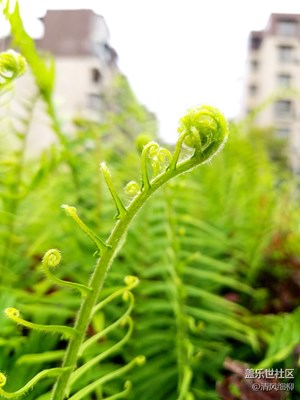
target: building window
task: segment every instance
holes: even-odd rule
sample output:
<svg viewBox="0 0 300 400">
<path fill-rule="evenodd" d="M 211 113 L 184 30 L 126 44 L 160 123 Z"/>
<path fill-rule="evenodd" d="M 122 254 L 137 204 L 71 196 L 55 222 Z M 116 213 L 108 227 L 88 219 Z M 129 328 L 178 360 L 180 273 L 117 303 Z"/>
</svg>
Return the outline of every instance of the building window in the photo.
<svg viewBox="0 0 300 400">
<path fill-rule="evenodd" d="M 291 100 L 278 100 L 275 104 L 275 115 L 278 117 L 291 117 L 292 113 L 292 109 L 293 105 Z"/>
<path fill-rule="evenodd" d="M 292 79 L 291 75 L 287 74 L 279 74 L 277 78 L 278 86 L 281 88 L 290 88 L 291 86 Z"/>
<path fill-rule="evenodd" d="M 281 36 L 288 36 L 293 37 L 297 36 L 297 21 L 293 20 L 279 20 L 276 25 L 276 33 Z"/>
<path fill-rule="evenodd" d="M 288 128 L 282 127 L 280 128 L 276 128 L 275 131 L 275 137 L 281 139 L 288 139 L 290 134 L 290 129 Z"/>
<path fill-rule="evenodd" d="M 280 62 L 287 63 L 293 62 L 295 58 L 294 55 L 294 47 L 290 46 L 283 45 L 278 47 L 278 57 Z"/>
<path fill-rule="evenodd" d="M 262 38 L 263 39 L 261 35 L 257 36 L 252 35 L 251 39 L 250 40 L 250 48 L 253 50 L 258 50 L 260 47 L 262 42 Z"/>
<path fill-rule="evenodd" d="M 101 81 L 102 77 L 102 76 L 98 68 L 92 68 L 91 73 L 92 82 L 95 83 L 97 83 Z"/>
<path fill-rule="evenodd" d="M 249 85 L 249 93 L 251 96 L 255 96 L 257 94 L 258 90 L 258 89 L 257 85 L 253 84 Z"/>
</svg>

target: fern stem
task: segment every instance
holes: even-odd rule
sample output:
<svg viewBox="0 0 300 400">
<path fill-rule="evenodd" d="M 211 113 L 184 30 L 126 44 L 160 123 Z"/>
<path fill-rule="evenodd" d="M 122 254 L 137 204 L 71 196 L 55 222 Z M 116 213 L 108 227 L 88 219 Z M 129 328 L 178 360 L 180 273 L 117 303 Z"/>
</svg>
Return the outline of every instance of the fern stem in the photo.
<svg viewBox="0 0 300 400">
<path fill-rule="evenodd" d="M 66 398 L 67 387 L 69 383 L 71 373 L 76 367 L 80 347 L 85 337 L 86 331 L 90 322 L 93 311 L 96 304 L 106 276 L 115 257 L 119 251 L 125 235 L 131 222 L 148 199 L 154 193 L 165 183 L 174 177 L 194 168 L 199 165 L 199 158 L 193 157 L 179 164 L 175 170 L 168 170 L 158 176 L 151 182 L 151 186 L 146 190 L 144 190 L 131 202 L 123 219 L 117 221 L 106 244 L 107 246 L 98 260 L 93 274 L 91 278 L 89 286 L 92 290 L 82 301 L 80 309 L 78 313 L 74 328 L 78 333 L 75 338 L 71 338 L 67 348 L 65 358 L 63 363 L 63 367 L 71 367 L 69 370 L 59 377 L 53 390 L 52 396 L 52 400 L 62 400 Z M 212 155 L 208 154 L 207 159 Z M 202 158 L 201 162 L 206 161 Z"/>
<path fill-rule="evenodd" d="M 121 217 L 116 223 L 106 243 L 107 246 L 103 249 L 101 256 L 98 260 L 89 284 L 91 291 L 82 301 L 81 306 L 78 312 L 74 328 L 78 334 L 70 340 L 62 367 L 70 367 L 70 369 L 61 376 L 58 379 L 52 393 L 52 400 L 64 400 L 67 394 L 71 375 L 76 366 L 78 357 L 80 352 L 80 347 L 84 339 L 89 324 L 106 276 L 116 255 L 117 255 L 123 243 L 130 224 L 133 219 L 151 196 L 154 193 L 163 185 L 171 179 L 196 167 L 211 159 L 222 146 L 226 140 L 228 132 L 227 125 L 222 115 L 217 110 L 207 106 L 196 110 L 192 110 L 191 115 L 187 113 L 188 122 L 198 122 L 198 114 L 208 114 L 217 124 L 216 141 L 211 141 L 211 144 L 202 151 L 196 151 L 198 147 L 194 147 L 195 151 L 193 156 L 182 162 L 178 162 L 182 141 L 180 141 L 180 146 L 176 147 L 177 151 L 173 160 L 173 163 L 168 169 L 157 176 L 147 186 L 147 179 L 149 179 L 146 168 L 146 150 L 153 146 L 158 146 L 157 144 L 151 143 L 144 148 L 142 156 L 142 170 L 143 186 L 141 191 L 132 201 Z M 186 348 L 187 352 L 190 353 L 191 347 L 188 341 Z M 186 388 L 186 377 L 183 373 L 182 380 Z M 186 134 L 184 132 L 180 138 Z M 181 319 L 180 323 L 185 323 Z M 201 124 L 200 128 L 204 128 Z M 182 123 L 184 127 L 184 120 Z"/>
</svg>

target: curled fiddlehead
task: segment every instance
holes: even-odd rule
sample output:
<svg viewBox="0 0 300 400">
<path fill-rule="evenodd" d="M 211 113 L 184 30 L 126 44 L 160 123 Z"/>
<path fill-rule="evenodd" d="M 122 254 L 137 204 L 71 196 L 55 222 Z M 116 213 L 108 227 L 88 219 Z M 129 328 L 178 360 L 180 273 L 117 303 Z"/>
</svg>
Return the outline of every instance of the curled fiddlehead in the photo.
<svg viewBox="0 0 300 400">
<path fill-rule="evenodd" d="M 171 169 L 176 169 L 181 150 L 183 144 L 188 147 L 194 149 L 194 152 L 192 158 L 197 159 L 198 164 L 208 161 L 220 151 L 227 139 L 228 133 L 228 128 L 227 123 L 222 113 L 217 109 L 207 105 L 192 107 L 180 120 L 178 130 L 179 134 L 180 134 L 170 166 Z"/>
<path fill-rule="evenodd" d="M 129 182 L 128 182 L 124 189 L 124 192 L 129 195 L 134 196 L 138 194 L 140 190 L 140 188 L 139 184 L 135 181 L 131 181 Z"/>
<path fill-rule="evenodd" d="M 47 277 L 58 285 L 61 286 L 69 288 L 78 290 L 82 295 L 85 295 L 93 289 L 83 285 L 78 283 L 66 281 L 60 279 L 53 275 L 51 269 L 56 267 L 59 266 L 62 257 L 60 252 L 56 249 L 49 249 L 45 254 L 43 258 L 42 263 L 43 269 Z"/>
<path fill-rule="evenodd" d="M 150 142 L 144 146 L 141 157 L 141 169 L 143 185 L 143 188 L 148 189 L 150 188 L 150 180 L 148 170 L 148 161 L 150 160 L 153 173 L 154 177 L 158 175 L 162 168 L 165 161 L 170 161 L 172 157 L 170 152 L 166 149 L 161 147 L 155 142 Z"/>
<path fill-rule="evenodd" d="M 8 51 L 0 53 L 0 90 L 11 83 L 15 79 L 22 75 L 26 69 L 26 62 L 23 56 L 17 53 L 13 50 L 8 50 Z"/>
</svg>

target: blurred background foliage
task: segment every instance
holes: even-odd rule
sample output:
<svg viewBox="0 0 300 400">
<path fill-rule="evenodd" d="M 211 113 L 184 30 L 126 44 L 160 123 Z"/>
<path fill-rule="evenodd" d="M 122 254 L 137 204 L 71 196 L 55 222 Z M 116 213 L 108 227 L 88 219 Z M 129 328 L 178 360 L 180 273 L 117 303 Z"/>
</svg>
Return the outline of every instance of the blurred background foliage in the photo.
<svg viewBox="0 0 300 400">
<path fill-rule="evenodd" d="M 238 399 L 246 393 L 242 378 L 225 365 L 243 365 L 249 368 L 295 368 L 295 390 L 286 394 L 288 399 L 297 399 L 300 395 L 300 378 L 296 371 L 299 363 L 300 321 L 300 270 L 299 181 L 288 168 L 284 144 L 274 137 L 272 131 L 260 131 L 246 122 L 230 123 L 231 136 L 224 149 L 213 161 L 167 185 L 161 192 L 155 195 L 134 221 L 126 241 L 107 278 L 103 297 L 122 285 L 123 278 L 129 274 L 138 276 L 141 282 L 135 293 L 133 338 L 112 359 L 94 367 L 86 383 L 139 354 L 147 356 L 147 364 L 127 376 L 134 383 L 129 398 L 146 400 L 185 399 Z M 41 274 L 40 265 L 43 254 L 51 247 L 62 250 L 63 263 L 56 272 L 61 278 L 86 283 L 95 263 L 94 248 L 59 207 L 65 203 L 76 206 L 80 215 L 99 236 L 106 238 L 113 225 L 114 207 L 99 172 L 99 163 L 105 159 L 110 166 L 115 184 L 119 191 L 131 180 L 139 181 L 140 155 L 143 144 L 156 138 L 156 120 L 134 96 L 125 77 L 120 74 L 106 97 L 103 122 L 99 123 L 74 116 L 74 133 L 61 133 L 52 105 L 51 93 L 47 92 L 48 113 L 54 128 L 59 131 L 58 141 L 33 158 L 26 143 L 36 98 L 44 96 L 37 78 L 37 94 L 28 93 L 28 99 L 19 99 L 24 111 L 17 121 L 9 116 L 9 104 L 13 91 L 0 98 L 7 114 L 1 117 L 2 128 L 0 138 L 0 241 L 1 277 L 0 309 L 16 306 L 34 322 L 44 323 L 67 324 L 73 321 L 80 299 L 74 292 L 58 289 Z M 40 370 L 59 361 L 45 358 L 33 363 L 23 355 L 63 349 L 56 338 L 41 335 L 15 326 L 0 313 L 0 370 L 10 375 L 10 390 L 16 390 Z M 117 301 L 95 316 L 90 328 L 91 334 L 112 323 L 123 312 L 124 303 Z M 99 353 L 121 338 L 122 332 L 118 330 L 100 341 L 93 351 Z M 102 399 L 122 387 L 121 381 L 108 384 L 89 399 Z M 50 383 L 45 380 L 26 396 L 30 399 L 44 399 Z M 44 67 L 41 62 L 33 72 L 38 77 Z M 184 398 L 180 391 L 181 387 L 188 387 Z M 32 54 L 24 54 L 30 66 Z"/>
</svg>

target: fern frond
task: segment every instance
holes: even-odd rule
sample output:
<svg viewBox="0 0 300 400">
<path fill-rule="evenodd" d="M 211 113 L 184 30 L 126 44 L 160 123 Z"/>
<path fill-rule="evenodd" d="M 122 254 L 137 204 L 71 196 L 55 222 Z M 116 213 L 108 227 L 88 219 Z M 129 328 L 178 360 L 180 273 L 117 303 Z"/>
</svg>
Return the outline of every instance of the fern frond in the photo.
<svg viewBox="0 0 300 400">
<path fill-rule="evenodd" d="M 124 295 L 124 293 L 128 292 L 137 286 L 139 282 L 138 278 L 134 276 L 126 276 L 124 279 L 124 284 L 125 282 L 126 286 L 118 290 L 113 292 L 110 296 L 107 297 L 96 305 L 94 307 L 92 311 L 92 315 L 101 310 L 102 308 L 115 299 L 123 295 Z"/>
<path fill-rule="evenodd" d="M 9 399 L 16 398 L 20 397 L 24 395 L 39 381 L 47 377 L 55 377 L 64 373 L 70 369 L 68 368 L 54 368 L 50 369 L 46 369 L 40 372 L 25 385 L 20 389 L 12 393 L 7 392 L 1 388 L 6 385 L 6 378 L 4 374 L 0 372 L 0 395 L 4 398 Z"/>
<path fill-rule="evenodd" d="M 78 290 L 85 297 L 87 293 L 91 292 L 93 289 L 85 285 L 73 282 L 62 280 L 58 278 L 52 274 L 51 269 L 56 267 L 60 264 L 61 258 L 61 253 L 56 249 L 49 249 L 45 254 L 42 261 L 42 264 L 45 275 L 51 280 L 60 286 Z"/>
<path fill-rule="evenodd" d="M 100 254 L 106 246 L 106 244 L 88 227 L 81 219 L 78 215 L 77 211 L 75 207 L 71 207 L 67 205 L 62 205 L 61 207 L 65 210 L 68 215 L 75 221 L 80 228 L 92 241 L 96 246 L 98 250 Z"/>
<path fill-rule="evenodd" d="M 7 317 L 16 323 L 30 329 L 34 329 L 43 332 L 52 333 L 56 333 L 60 334 L 64 337 L 69 338 L 74 338 L 78 333 L 75 329 L 67 326 L 61 325 L 48 325 L 38 324 L 25 320 L 24 319 L 20 317 L 20 311 L 12 307 L 10 307 L 5 309 L 5 313 Z"/>
<path fill-rule="evenodd" d="M 118 327 L 128 322 L 129 315 L 130 315 L 134 306 L 134 297 L 131 292 L 125 292 L 126 295 L 124 299 L 126 301 L 130 300 L 129 301 L 129 305 L 127 309 L 122 316 L 108 326 L 108 327 L 97 333 L 90 338 L 83 342 L 79 350 L 79 356 L 80 356 L 93 344 L 98 341 L 112 331 Z"/>
<path fill-rule="evenodd" d="M 91 359 L 80 367 L 71 375 L 70 382 L 70 387 L 72 387 L 77 380 L 84 374 L 90 370 L 91 368 L 99 363 L 122 348 L 125 343 L 129 341 L 133 331 L 133 322 L 130 317 L 126 317 L 121 324 L 124 326 L 128 325 L 128 330 L 125 336 L 118 342 L 112 346 L 107 350 L 103 352 L 97 356 Z"/>
<path fill-rule="evenodd" d="M 126 365 L 95 381 L 90 384 L 83 389 L 78 392 L 70 397 L 69 400 L 80 400 L 93 391 L 99 386 L 101 386 L 105 383 L 115 379 L 121 376 L 122 376 L 136 366 L 140 366 L 144 364 L 146 360 L 144 356 L 139 356 L 134 359 Z"/>
</svg>

